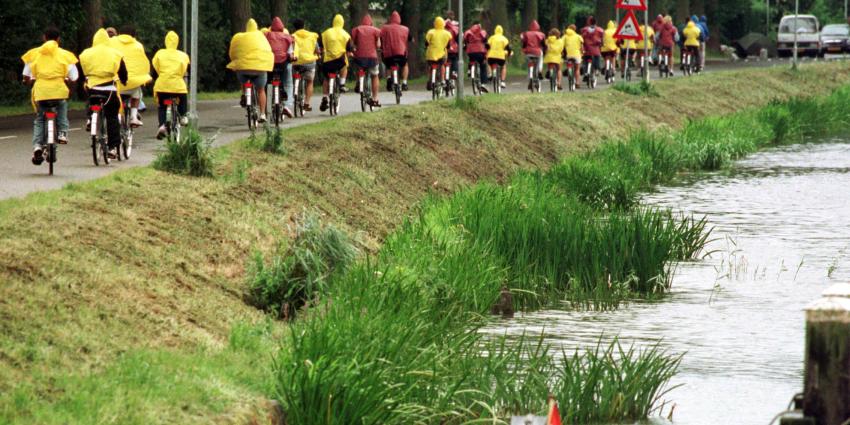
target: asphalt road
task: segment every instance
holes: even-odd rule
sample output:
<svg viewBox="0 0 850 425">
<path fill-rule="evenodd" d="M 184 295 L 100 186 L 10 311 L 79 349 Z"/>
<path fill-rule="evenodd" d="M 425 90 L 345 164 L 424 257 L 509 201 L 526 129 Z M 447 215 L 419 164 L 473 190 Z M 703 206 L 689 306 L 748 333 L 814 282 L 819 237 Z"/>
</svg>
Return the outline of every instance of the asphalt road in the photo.
<svg viewBox="0 0 850 425">
<path fill-rule="evenodd" d="M 155 140 L 157 124 L 155 109 L 150 109 L 142 116 L 145 126 L 137 130 L 133 156 L 129 161 L 113 161 L 108 165 L 93 166 L 89 138 L 84 130 L 85 120 L 84 111 L 70 111 L 71 130 L 69 134 L 70 143 L 59 147 L 54 176 L 48 176 L 46 163 L 38 167 L 31 164 L 32 115 L 0 118 L 0 199 L 23 196 L 30 192 L 50 190 L 63 187 L 66 183 L 95 179 L 124 168 L 150 164 L 164 142 Z M 238 98 L 230 100 L 206 101 L 199 102 L 200 129 L 205 136 L 215 136 L 214 145 L 223 145 L 249 136 L 243 110 L 238 106 Z M 284 127 L 296 126 L 331 119 L 327 112 L 318 112 L 319 95 L 315 95 L 312 101 L 314 110 L 302 118 L 285 120 Z M 360 111 L 359 96 L 353 93 L 343 95 L 340 114 L 343 115 Z M 402 105 L 430 100 L 430 93 L 421 88 L 404 93 Z M 726 69 L 745 66 L 768 66 L 787 62 L 774 61 L 713 65 L 709 66 L 709 70 Z M 526 92 L 526 81 L 510 81 L 506 93 Z M 380 99 L 385 108 L 395 107 L 391 93 L 381 91 Z M 607 88 L 606 84 L 600 83 L 599 88 Z M 467 87 L 467 92 L 471 94 L 471 88 Z"/>
</svg>

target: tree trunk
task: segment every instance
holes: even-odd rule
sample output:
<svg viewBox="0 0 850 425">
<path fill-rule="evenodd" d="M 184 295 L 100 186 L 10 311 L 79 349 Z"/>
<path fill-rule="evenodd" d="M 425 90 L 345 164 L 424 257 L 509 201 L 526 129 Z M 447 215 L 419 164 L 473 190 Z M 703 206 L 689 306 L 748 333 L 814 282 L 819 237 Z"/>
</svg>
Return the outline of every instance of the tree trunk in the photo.
<svg viewBox="0 0 850 425">
<path fill-rule="evenodd" d="M 409 43 L 409 59 L 410 78 L 415 77 L 423 74 L 423 58 L 422 51 L 419 46 L 424 46 L 424 34 L 422 31 L 420 5 L 420 0 L 405 0 L 403 4 L 400 12 L 403 23 L 408 26 L 410 33 L 413 37 L 413 41 Z"/>
<path fill-rule="evenodd" d="M 717 25 L 716 20 L 719 10 L 719 0 L 708 0 L 705 2 L 706 12 L 705 10 L 708 20 L 710 38 L 707 43 L 708 48 L 715 51 L 719 51 L 721 43 L 721 33 L 719 25 Z"/>
<path fill-rule="evenodd" d="M 288 0 L 270 0 L 269 9 L 272 17 L 280 17 L 283 21 L 288 19 L 287 13 L 288 9 Z"/>
<path fill-rule="evenodd" d="M 692 14 L 703 15 L 706 13 L 705 2 L 705 0 L 691 0 L 691 5 L 690 9 Z"/>
<path fill-rule="evenodd" d="M 597 24 L 605 28 L 609 20 L 615 20 L 615 0 L 597 0 L 596 5 L 596 16 Z"/>
<path fill-rule="evenodd" d="M 79 52 L 91 46 L 94 33 L 102 26 L 102 4 L 101 0 L 82 0 L 82 7 L 84 14 L 84 20 L 78 31 L 78 42 Z"/>
<path fill-rule="evenodd" d="M 550 27 L 555 28 L 561 28 L 560 16 L 560 12 L 561 0 L 552 0 L 551 5 L 551 18 Z"/>
<path fill-rule="evenodd" d="M 251 0 L 228 0 L 229 4 L 229 9 L 231 21 L 231 33 L 234 34 L 245 31 L 247 21 L 252 17 L 251 8 Z"/>
<path fill-rule="evenodd" d="M 690 7 L 689 0 L 676 0 L 676 18 L 675 23 L 686 23 L 690 16 Z"/>
<path fill-rule="evenodd" d="M 505 34 L 510 34 L 510 23 L 507 10 L 507 0 L 490 0 L 490 15 L 492 27 L 487 29 L 489 33 L 493 33 L 496 25 L 500 25 L 503 27 Z"/>
<path fill-rule="evenodd" d="M 364 15 L 368 13 L 369 0 L 349 0 L 349 23 L 348 28 L 350 29 L 358 25 Z"/>
<path fill-rule="evenodd" d="M 531 22 L 538 19 L 538 0 L 525 0 L 523 12 L 522 27 L 523 31 L 528 28 Z"/>
</svg>

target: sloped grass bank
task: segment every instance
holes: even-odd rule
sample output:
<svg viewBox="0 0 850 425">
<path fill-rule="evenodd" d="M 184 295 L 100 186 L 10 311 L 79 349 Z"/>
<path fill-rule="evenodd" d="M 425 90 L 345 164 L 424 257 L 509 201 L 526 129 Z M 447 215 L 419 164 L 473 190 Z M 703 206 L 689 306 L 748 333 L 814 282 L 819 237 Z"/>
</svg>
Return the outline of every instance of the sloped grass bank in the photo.
<svg viewBox="0 0 850 425">
<path fill-rule="evenodd" d="M 166 397 L 137 404 L 134 420 L 111 420 L 116 423 L 193 423 L 234 421 L 233 409 L 267 394 L 258 369 L 248 359 L 265 356 L 268 349 L 258 349 L 255 356 L 239 356 L 228 349 L 228 339 L 235 323 L 263 321 L 262 314 L 246 303 L 245 270 L 254 249 L 267 252 L 292 236 L 293 219 L 306 208 L 318 209 L 326 222 L 332 222 L 357 235 L 361 247 L 372 252 L 429 192 L 448 193 L 484 178 L 503 183 L 521 169 L 549 169 L 558 159 L 585 152 L 607 139 L 622 138 L 646 125 L 651 130 L 679 129 L 686 121 L 765 105 L 772 100 L 826 94 L 850 80 L 841 63 L 806 66 L 797 74 L 781 69 L 750 69 L 656 83 L 660 98 L 637 97 L 610 90 L 576 95 L 488 96 L 459 109 L 444 101 L 346 117 L 283 132 L 289 155 L 269 155 L 244 143 L 220 149 L 214 179 L 179 177 L 144 168 L 125 171 L 97 181 L 71 185 L 62 190 L 0 202 L 0 413 L 2 421 L 16 423 L 59 423 L 83 421 L 60 413 L 80 382 L 123 382 L 114 376 L 128 357 L 143 351 L 154 353 L 147 361 L 154 371 L 168 370 L 168 353 L 186 358 L 186 364 L 227 364 L 230 372 L 208 367 L 213 373 L 192 378 L 193 385 L 215 389 L 208 398 L 194 398 L 182 391 L 168 392 Z M 120 412 L 121 397 L 101 397 L 104 411 Z"/>
<path fill-rule="evenodd" d="M 276 363 L 276 395 L 295 424 L 398 423 L 458 423 L 503 420 L 512 414 L 545 413 L 545 394 L 553 393 L 562 404 L 568 423 L 620 422 L 641 419 L 656 411 L 668 392 L 667 381 L 676 373 L 679 357 L 653 348 L 643 351 L 626 351 L 620 345 L 578 353 L 556 353 L 542 341 L 525 338 L 512 342 L 501 336 L 487 341 L 479 331 L 490 306 L 497 303 L 505 287 L 515 294 L 514 307 L 529 309 L 563 298 L 607 308 L 628 297 L 662 294 L 670 287 L 670 263 L 696 258 L 710 237 L 703 220 L 675 216 L 672 212 L 635 206 L 638 192 L 670 179 L 680 171 L 714 170 L 760 148 L 847 130 L 850 87 L 843 87 L 827 97 L 791 100 L 721 118 L 694 121 L 677 133 L 641 132 L 621 142 L 611 142 L 587 154 L 565 160 L 547 173 L 520 174 L 507 185 L 480 184 L 445 198 L 433 198 L 423 205 L 420 215 L 390 236 L 376 258 L 367 259 L 330 283 L 329 290 L 318 294 L 319 302 L 309 308 L 305 319 L 295 322 L 282 342 Z M 819 126 L 806 125 L 814 116 L 819 119 Z"/>
</svg>

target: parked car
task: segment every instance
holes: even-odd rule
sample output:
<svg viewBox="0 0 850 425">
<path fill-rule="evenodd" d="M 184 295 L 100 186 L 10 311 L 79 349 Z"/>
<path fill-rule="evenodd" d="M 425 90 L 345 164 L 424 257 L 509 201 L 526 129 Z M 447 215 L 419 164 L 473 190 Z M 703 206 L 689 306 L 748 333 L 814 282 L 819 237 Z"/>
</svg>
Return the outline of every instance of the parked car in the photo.
<svg viewBox="0 0 850 425">
<path fill-rule="evenodd" d="M 793 55 L 794 43 L 794 32 L 796 27 L 797 37 L 797 45 L 798 55 L 803 54 L 814 57 L 818 56 L 821 52 L 821 48 L 818 19 L 812 15 L 787 15 L 782 18 L 779 25 L 779 29 L 777 37 L 777 50 L 780 57 L 787 57 Z"/>
<path fill-rule="evenodd" d="M 850 25 L 846 24 L 830 24 L 823 27 L 820 34 L 821 50 L 821 57 L 825 54 L 841 54 L 850 52 L 850 44 L 848 44 L 848 39 L 850 39 Z"/>
</svg>

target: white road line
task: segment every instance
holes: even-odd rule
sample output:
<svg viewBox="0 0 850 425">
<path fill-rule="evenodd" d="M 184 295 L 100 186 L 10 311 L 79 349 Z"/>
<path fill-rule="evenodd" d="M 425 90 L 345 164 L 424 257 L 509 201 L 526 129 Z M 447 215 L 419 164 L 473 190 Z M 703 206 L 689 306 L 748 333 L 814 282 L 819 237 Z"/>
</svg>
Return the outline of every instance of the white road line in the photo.
<svg viewBox="0 0 850 425">
<path fill-rule="evenodd" d="M 76 131 L 81 130 L 81 128 L 69 128 L 69 131 Z"/>
<path fill-rule="evenodd" d="M 9 136 L 4 136 L 0 137 L 0 140 L 10 139 L 13 138 L 17 138 L 17 136 L 15 135 L 11 135 Z"/>
</svg>

